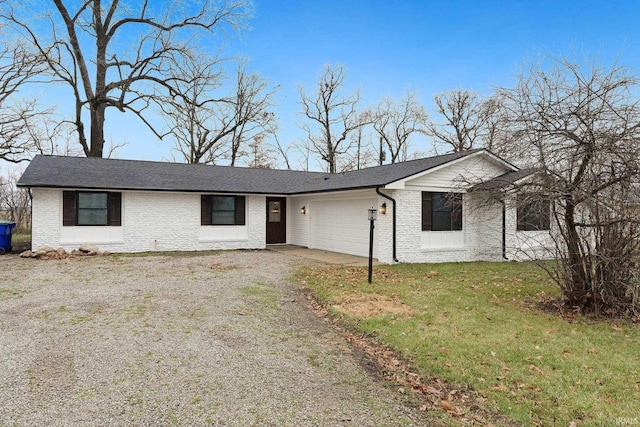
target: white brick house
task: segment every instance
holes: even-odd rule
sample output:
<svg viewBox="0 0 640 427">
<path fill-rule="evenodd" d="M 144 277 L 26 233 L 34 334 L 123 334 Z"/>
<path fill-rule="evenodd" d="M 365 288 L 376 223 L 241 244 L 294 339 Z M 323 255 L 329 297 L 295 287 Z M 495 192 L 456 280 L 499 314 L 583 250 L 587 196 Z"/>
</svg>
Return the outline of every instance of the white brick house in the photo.
<svg viewBox="0 0 640 427">
<path fill-rule="evenodd" d="M 495 189 L 523 176 L 522 171 L 485 150 L 473 150 L 337 174 L 137 161 L 50 156 L 36 156 L 17 184 L 30 189 L 33 203 L 32 228 L 32 249 L 48 246 L 74 249 L 83 244 L 91 244 L 112 252 L 130 252 L 175 250 L 188 251 L 219 249 L 260 249 L 269 244 L 290 244 L 364 256 L 368 255 L 369 235 L 368 209 L 375 208 L 380 211 L 375 224 L 374 255 L 382 263 L 496 260 L 522 257 L 522 248 L 534 249 L 527 237 L 548 233 L 540 225 L 529 231 L 522 226 L 516 202 L 507 199 L 488 202 L 472 189 L 484 187 Z"/>
</svg>

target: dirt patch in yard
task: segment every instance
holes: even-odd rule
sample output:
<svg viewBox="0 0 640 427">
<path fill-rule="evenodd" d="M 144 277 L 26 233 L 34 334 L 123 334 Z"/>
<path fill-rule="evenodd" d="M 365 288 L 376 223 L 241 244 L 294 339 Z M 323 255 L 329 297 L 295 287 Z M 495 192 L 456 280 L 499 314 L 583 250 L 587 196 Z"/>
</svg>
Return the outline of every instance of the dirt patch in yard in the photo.
<svg viewBox="0 0 640 427">
<path fill-rule="evenodd" d="M 416 310 L 400 301 L 384 295 L 376 294 L 353 294 L 344 298 L 332 307 L 340 312 L 366 318 L 389 315 L 408 315 L 417 314 Z"/>
<path fill-rule="evenodd" d="M 70 350 L 63 347 L 59 348 L 46 349 L 39 353 L 28 371 L 30 375 L 30 386 L 33 393 L 39 398 L 43 400 L 47 400 L 55 394 L 67 394 L 72 390 L 76 383 L 76 377 L 73 365 L 73 354 Z"/>
</svg>

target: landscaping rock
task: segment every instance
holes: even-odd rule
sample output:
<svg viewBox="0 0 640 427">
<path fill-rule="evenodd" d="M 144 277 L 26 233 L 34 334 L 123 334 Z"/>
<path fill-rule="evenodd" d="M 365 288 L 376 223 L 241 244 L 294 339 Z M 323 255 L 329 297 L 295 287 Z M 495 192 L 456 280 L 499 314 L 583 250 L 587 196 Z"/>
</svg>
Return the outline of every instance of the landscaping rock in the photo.
<svg viewBox="0 0 640 427">
<path fill-rule="evenodd" d="M 79 248 L 80 251 L 84 253 L 97 252 L 98 252 L 98 247 L 94 245 L 81 245 Z"/>
<path fill-rule="evenodd" d="M 49 247 L 44 247 L 34 252 L 30 250 L 25 251 L 20 254 L 20 257 L 25 258 L 35 258 L 43 260 L 51 260 L 72 258 L 77 257 L 110 255 L 109 251 L 102 252 L 95 250 L 86 251 L 92 248 L 92 246 L 84 245 L 79 249 L 75 249 L 69 252 L 68 252 L 63 248 L 54 249 Z M 97 249 L 94 245 L 93 248 Z"/>
</svg>

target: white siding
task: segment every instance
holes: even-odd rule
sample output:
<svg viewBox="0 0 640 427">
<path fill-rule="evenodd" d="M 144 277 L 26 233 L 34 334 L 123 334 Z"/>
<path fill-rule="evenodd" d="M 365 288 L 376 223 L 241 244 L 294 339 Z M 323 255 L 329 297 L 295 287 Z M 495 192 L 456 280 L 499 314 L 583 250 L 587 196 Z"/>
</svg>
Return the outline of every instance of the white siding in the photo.
<svg viewBox="0 0 640 427">
<path fill-rule="evenodd" d="M 265 196 L 246 196 L 246 226 L 200 226 L 200 194 L 190 193 L 148 192 L 123 192 L 122 203 L 122 227 L 62 227 L 62 191 L 57 189 L 33 189 L 33 203 L 34 209 L 32 237 L 32 245 L 35 250 L 45 246 L 62 247 L 68 250 L 76 249 L 83 244 L 97 245 L 99 249 L 115 252 L 170 251 L 184 251 L 224 249 L 253 249 L 265 247 L 266 224 L 264 218 Z"/>
<path fill-rule="evenodd" d="M 307 247 L 309 244 L 309 220 L 311 215 L 310 206 L 310 199 L 307 197 L 292 197 L 287 200 L 288 207 L 287 230 L 287 243 Z M 300 209 L 304 206 L 307 211 L 304 215 L 300 213 Z"/>
<path fill-rule="evenodd" d="M 464 158 L 452 164 L 441 167 L 427 172 L 416 178 L 407 180 L 405 184 L 405 189 L 412 189 L 422 191 L 450 191 L 457 188 L 467 188 L 470 183 L 476 184 L 505 173 L 508 170 L 503 166 L 488 160 L 486 156 L 473 156 L 470 158 Z"/>
</svg>

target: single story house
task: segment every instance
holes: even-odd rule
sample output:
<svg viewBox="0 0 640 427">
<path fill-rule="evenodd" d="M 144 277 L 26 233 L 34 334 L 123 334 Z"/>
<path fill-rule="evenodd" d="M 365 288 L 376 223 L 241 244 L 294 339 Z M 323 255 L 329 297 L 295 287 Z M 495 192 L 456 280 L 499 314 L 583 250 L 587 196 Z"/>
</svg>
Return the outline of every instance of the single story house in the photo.
<svg viewBox="0 0 640 427">
<path fill-rule="evenodd" d="M 32 248 L 48 246 L 71 250 L 90 243 L 110 252 L 187 251 L 229 249 L 260 249 L 272 244 L 289 244 L 368 257 L 369 245 L 368 209 L 378 209 L 374 238 L 374 257 L 383 263 L 406 263 L 514 259 L 533 248 L 524 243 L 526 234 L 546 233 L 544 220 L 527 230 L 523 211 L 512 201 L 481 198 L 482 190 L 501 188 L 527 174 L 483 148 L 335 174 L 144 161 L 39 155 L 33 158 L 17 185 L 29 189 L 32 199 Z"/>
</svg>

